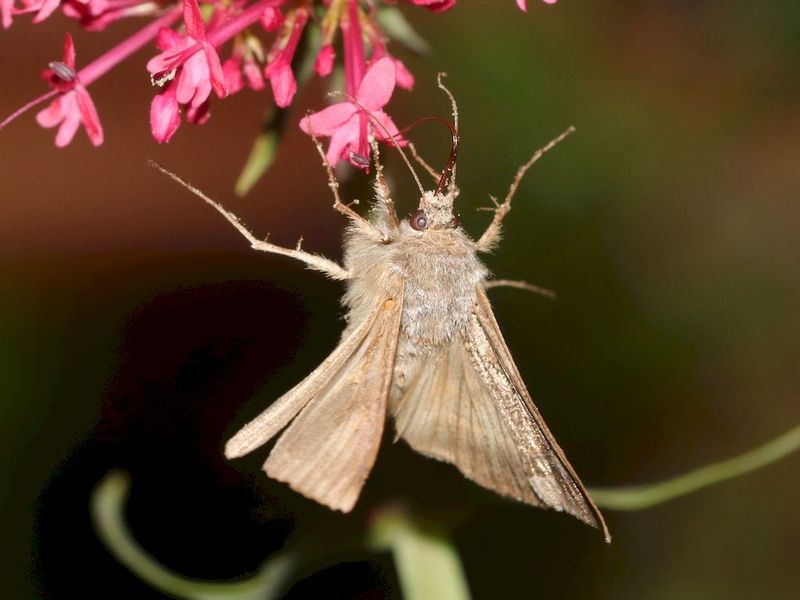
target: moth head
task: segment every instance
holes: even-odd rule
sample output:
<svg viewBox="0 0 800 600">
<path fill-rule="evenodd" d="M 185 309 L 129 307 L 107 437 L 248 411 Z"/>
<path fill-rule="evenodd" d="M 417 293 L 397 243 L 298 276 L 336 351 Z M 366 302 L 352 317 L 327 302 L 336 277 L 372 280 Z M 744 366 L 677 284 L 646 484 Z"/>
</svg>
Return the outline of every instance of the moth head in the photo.
<svg viewBox="0 0 800 600">
<path fill-rule="evenodd" d="M 435 190 L 422 192 L 418 209 L 409 218 L 409 223 L 412 229 L 419 231 L 430 230 L 452 230 L 459 226 L 459 218 L 454 212 L 454 202 L 458 195 L 458 189 L 455 183 L 456 162 L 459 140 L 457 128 L 457 123 L 452 123 L 442 120 L 450 129 L 452 136 L 452 149 L 447 163 L 442 172 Z"/>
<path fill-rule="evenodd" d="M 450 191 L 445 192 L 425 191 L 421 197 L 419 207 L 408 218 L 409 225 L 416 231 L 439 230 L 451 230 L 459 227 L 459 220 L 453 209 L 455 194 Z"/>
</svg>

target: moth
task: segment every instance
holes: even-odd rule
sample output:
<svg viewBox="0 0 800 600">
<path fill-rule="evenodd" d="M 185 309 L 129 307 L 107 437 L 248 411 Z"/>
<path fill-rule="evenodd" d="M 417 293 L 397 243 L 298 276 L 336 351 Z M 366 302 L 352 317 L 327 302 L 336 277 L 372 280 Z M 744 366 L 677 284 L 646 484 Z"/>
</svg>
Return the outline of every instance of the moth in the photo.
<svg viewBox="0 0 800 600">
<path fill-rule="evenodd" d="M 318 140 L 314 140 L 328 174 L 335 209 L 347 217 L 343 266 L 321 256 L 259 240 L 233 214 L 167 170 L 157 167 L 203 198 L 237 228 L 255 249 L 295 258 L 332 279 L 347 282 L 343 300 L 347 324 L 337 347 L 314 371 L 236 433 L 225 445 L 225 456 L 232 459 L 250 453 L 280 434 L 263 467 L 268 476 L 288 484 L 292 489 L 334 510 L 351 511 L 376 459 L 388 413 L 393 417 L 397 437 L 425 456 L 451 463 L 471 480 L 502 495 L 533 505 L 564 511 L 601 530 L 608 542 L 610 534 L 600 513 L 546 425 L 523 382 L 495 318 L 485 289 L 493 284 L 477 254 L 491 251 L 500 238 L 501 224 L 523 175 L 542 155 L 573 130 L 567 131 L 534 154 L 518 171 L 502 204 L 495 201 L 493 220 L 476 241 L 461 228 L 453 206 L 459 191 L 455 184 L 455 160 L 457 144 L 457 111 L 453 100 L 453 150 L 447 167 L 440 175 L 413 152 L 415 158 L 438 180 L 435 190 L 421 191 L 417 209 L 407 218 L 399 219 L 374 143 L 376 199 L 367 220 L 340 201 L 337 183 Z"/>
</svg>

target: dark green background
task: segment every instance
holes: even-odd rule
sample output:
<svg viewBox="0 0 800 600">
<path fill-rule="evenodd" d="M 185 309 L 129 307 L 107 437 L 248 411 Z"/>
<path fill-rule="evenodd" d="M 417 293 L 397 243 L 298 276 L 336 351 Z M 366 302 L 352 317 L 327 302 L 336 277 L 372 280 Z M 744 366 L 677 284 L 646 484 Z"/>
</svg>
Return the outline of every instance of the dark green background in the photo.
<svg viewBox="0 0 800 600">
<path fill-rule="evenodd" d="M 338 340 L 341 287 L 278 257 L 257 254 L 209 208 L 146 166 L 149 156 L 178 171 L 242 216 L 255 231 L 290 246 L 302 233 L 307 248 L 337 258 L 343 220 L 331 210 L 324 175 L 309 141 L 292 126 L 274 168 L 247 199 L 236 199 L 231 191 L 268 97 L 247 92 L 213 105 L 213 119 L 204 127 L 183 126 L 171 144 L 159 147 L 150 139 L 147 118 L 151 90 L 142 69 L 146 51 L 91 87 L 108 139 L 101 149 L 90 148 L 83 133 L 64 151 L 28 115 L 0 133 L 2 164 L 0 347 L 2 578 L 5 597 L 158 597 L 115 565 L 93 537 L 86 514 L 89 490 L 108 468 L 119 466 L 132 472 L 131 524 L 139 540 L 162 561 L 190 576 L 216 578 L 243 576 L 289 537 L 310 539 L 330 555 L 309 568 L 344 559 L 350 566 L 320 572 L 295 585 L 291 594 L 373 597 L 398 593 L 390 558 L 351 548 L 376 505 L 399 498 L 426 516 L 452 526 L 475 597 L 670 599 L 793 598 L 800 592 L 800 458 L 794 457 L 740 479 L 641 513 L 606 513 L 615 541 L 607 548 L 595 532 L 566 517 L 506 502 L 462 480 L 452 468 L 418 457 L 401 444 L 385 447 L 354 515 L 331 514 L 258 474 L 264 454 L 229 465 L 220 456 L 222 442 L 236 427 L 314 368 Z M 487 264 L 498 276 L 525 279 L 559 291 L 557 302 L 508 289 L 491 292 L 499 321 L 532 394 L 577 470 L 590 486 L 656 481 L 753 447 L 791 427 L 800 419 L 800 275 L 797 234 L 800 224 L 800 7 L 795 0 L 646 2 L 563 0 L 553 7 L 532 2 L 524 15 L 511 0 L 463 1 L 447 15 L 402 7 L 435 50 L 423 60 L 401 54 L 418 79 L 414 93 L 397 92 L 388 109 L 400 124 L 450 110 L 435 86 L 435 71 L 446 70 L 460 106 L 462 141 L 459 165 L 462 223 L 477 236 L 489 217 L 474 210 L 504 192 L 518 164 L 569 124 L 579 131 L 540 163 L 525 181 L 508 220 L 504 242 Z M 0 37 L 0 114 L 7 114 L 43 90 L 37 71 L 60 54 L 65 20 L 57 16 L 34 28 L 22 17 Z M 76 32 L 79 67 L 134 27 L 128 22 L 95 36 Z M 413 134 L 429 160 L 442 165 L 448 152 L 446 130 L 429 123 Z M 388 164 L 403 211 L 416 206 L 408 175 L 394 157 Z M 315 84 L 299 95 L 292 120 L 324 103 Z M 344 186 L 348 196 L 368 197 L 360 176 Z"/>
</svg>

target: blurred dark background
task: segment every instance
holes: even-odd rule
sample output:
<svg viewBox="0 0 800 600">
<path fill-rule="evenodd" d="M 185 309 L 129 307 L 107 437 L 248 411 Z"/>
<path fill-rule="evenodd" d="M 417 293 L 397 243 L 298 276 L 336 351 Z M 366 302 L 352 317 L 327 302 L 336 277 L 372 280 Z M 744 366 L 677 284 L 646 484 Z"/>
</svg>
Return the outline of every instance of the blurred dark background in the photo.
<svg viewBox="0 0 800 600">
<path fill-rule="evenodd" d="M 131 473 L 130 525 L 138 540 L 162 562 L 189 576 L 222 579 L 248 575 L 273 551 L 302 538 L 322 556 L 290 590 L 290 597 L 390 598 L 399 594 L 390 556 L 363 551 L 359 541 L 375 507 L 397 499 L 452 529 L 475 597 L 669 599 L 794 598 L 799 594 L 800 480 L 797 455 L 736 481 L 639 513 L 606 513 L 615 541 L 607 548 L 597 533 L 567 517 L 510 503 L 463 480 L 452 468 L 420 457 L 401 444 L 386 444 L 354 514 L 332 514 L 264 477 L 258 469 L 267 452 L 230 464 L 221 457 L 222 443 L 236 428 L 313 369 L 335 345 L 343 325 L 338 300 L 343 288 L 285 258 L 256 254 L 213 210 L 147 166 L 147 157 L 156 159 L 224 202 L 258 233 L 290 246 L 303 234 L 306 248 L 339 258 L 343 220 L 331 210 L 325 177 L 311 143 L 292 126 L 272 170 L 247 199 L 231 193 L 269 98 L 246 92 L 213 105 L 211 122 L 202 127 L 183 126 L 169 146 L 158 146 L 149 136 L 148 109 L 152 91 L 142 69 L 147 50 L 91 87 L 106 133 L 106 145 L 94 150 L 83 133 L 64 151 L 28 115 L 1 132 L 0 401 L 2 576 L 5 597 L 160 597 L 116 564 L 92 533 L 88 515 L 89 492 L 108 469 L 122 467 Z M 494 290 L 491 298 L 518 365 L 552 430 L 589 486 L 655 481 L 759 445 L 800 421 L 800 273 L 797 234 L 800 224 L 800 6 L 795 0 L 646 2 L 566 0 L 551 8 L 532 1 L 525 15 L 511 1 L 462 0 L 453 12 L 437 15 L 409 6 L 403 9 L 435 49 L 425 60 L 401 54 L 418 79 L 414 93 L 397 92 L 389 109 L 400 124 L 450 109 L 435 85 L 435 72 L 445 69 L 460 105 L 462 141 L 459 163 L 462 222 L 476 236 L 489 218 L 475 209 L 505 191 L 516 168 L 533 151 L 570 124 L 578 132 L 537 165 L 520 189 L 501 248 L 486 261 L 498 276 L 525 279 L 559 291 L 555 302 L 513 290 Z M 43 92 L 38 70 L 60 54 L 65 20 L 57 16 L 34 28 L 22 18 L 0 36 L 1 116 Z M 121 24 L 100 35 L 86 35 L 71 24 L 81 66 L 137 25 Z M 432 163 L 443 164 L 448 152 L 446 132 L 430 124 L 415 130 L 415 141 Z M 414 208 L 413 187 L 398 160 L 388 159 L 402 211 Z M 292 120 L 324 102 L 314 84 L 298 97 Z M 370 195 L 359 176 L 344 186 L 349 197 Z"/>
</svg>

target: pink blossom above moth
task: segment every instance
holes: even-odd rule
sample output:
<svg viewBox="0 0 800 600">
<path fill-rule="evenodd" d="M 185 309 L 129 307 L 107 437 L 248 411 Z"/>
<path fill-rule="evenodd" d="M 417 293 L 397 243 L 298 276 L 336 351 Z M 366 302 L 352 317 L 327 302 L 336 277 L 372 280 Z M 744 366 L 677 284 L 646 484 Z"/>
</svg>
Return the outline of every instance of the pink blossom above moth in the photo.
<svg viewBox="0 0 800 600">
<path fill-rule="evenodd" d="M 177 132 L 183 119 L 200 126 L 212 116 L 211 90 L 220 100 L 245 88 L 262 94 L 268 80 L 274 105 L 279 109 L 290 107 L 298 92 L 298 47 L 319 35 L 319 45 L 306 45 L 315 54 L 313 66 L 318 77 L 327 78 L 336 70 L 339 58 L 346 82 L 346 93 L 354 97 L 368 68 L 386 56 L 395 63 L 394 87 L 411 90 L 415 77 L 390 47 L 391 37 L 379 19 L 383 10 L 396 10 L 396 2 L 377 0 L 213 0 L 197 0 L 174 0 L 163 3 L 141 0 L 0 0 L 0 22 L 7 29 L 21 17 L 33 16 L 29 21 L 36 25 L 48 19 L 58 10 L 86 31 L 118 35 L 107 26 L 123 19 L 146 20 L 144 28 L 122 39 L 77 74 L 76 91 L 59 95 L 52 93 L 40 95 L 0 121 L 0 130 L 43 101 L 53 100 L 52 106 L 36 120 L 44 127 L 60 127 L 56 140 L 59 148 L 70 144 L 79 126 L 85 127 L 93 145 L 102 145 L 104 138 L 87 88 L 147 44 L 154 42 L 160 53 L 151 57 L 146 66 L 154 82 L 160 85 L 150 103 L 150 128 L 155 141 L 168 142 Z M 456 0 L 404 0 L 402 4 L 421 7 L 439 15 L 456 7 Z M 338 157 L 360 167 L 372 151 L 360 135 L 358 153 Z M 527 10 L 524 0 L 516 0 L 520 9 Z M 400 42 L 412 45 L 393 30 Z M 224 46 L 232 41 L 230 52 Z"/>
</svg>

